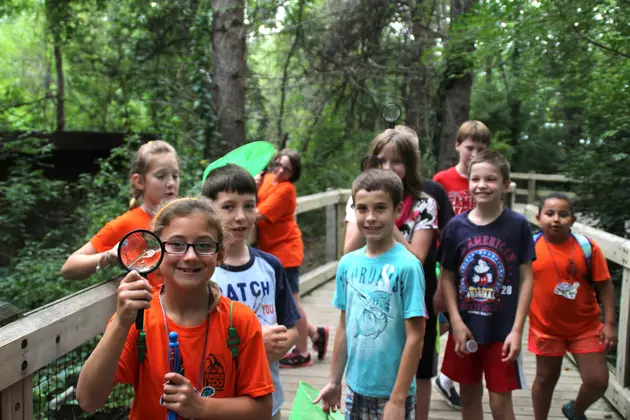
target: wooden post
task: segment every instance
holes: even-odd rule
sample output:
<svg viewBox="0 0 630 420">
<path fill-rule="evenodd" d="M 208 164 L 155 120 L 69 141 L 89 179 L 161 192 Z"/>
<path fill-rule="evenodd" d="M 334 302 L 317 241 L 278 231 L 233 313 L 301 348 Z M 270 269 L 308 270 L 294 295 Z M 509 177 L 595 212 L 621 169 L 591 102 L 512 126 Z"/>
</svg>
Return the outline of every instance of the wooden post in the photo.
<svg viewBox="0 0 630 420">
<path fill-rule="evenodd" d="M 530 204 L 535 204 L 537 200 L 536 191 L 536 181 L 534 177 L 533 179 L 534 173 L 535 172 L 531 171 L 529 172 L 530 176 L 528 179 L 528 194 L 527 203 Z"/>
<path fill-rule="evenodd" d="M 335 204 L 326 206 L 326 263 L 331 262 L 337 260 L 337 243 L 336 206 Z M 328 188 L 327 191 L 333 190 L 332 188 Z"/>
<path fill-rule="evenodd" d="M 345 212 L 346 202 L 341 202 L 336 205 L 336 230 L 335 228 L 337 239 L 337 261 L 343 256 L 344 252 L 343 252 L 345 236 L 345 221 L 344 223 L 345 216 Z"/>
<path fill-rule="evenodd" d="M 620 293 L 620 313 L 618 323 L 618 341 L 616 361 L 616 377 L 617 381 L 622 388 L 630 386 L 630 359 L 628 352 L 630 349 L 630 336 L 628 330 L 630 319 L 630 268 L 624 267 L 622 278 L 622 285 Z"/>
<path fill-rule="evenodd" d="M 8 324 L 21 317 L 23 311 L 10 303 L 6 302 L 0 301 L 0 327 Z"/>
<path fill-rule="evenodd" d="M 32 384 L 32 375 L 28 375 L 4 390 L 0 394 L 0 418 L 3 420 L 28 420 L 33 419 L 33 407 Z"/>
</svg>

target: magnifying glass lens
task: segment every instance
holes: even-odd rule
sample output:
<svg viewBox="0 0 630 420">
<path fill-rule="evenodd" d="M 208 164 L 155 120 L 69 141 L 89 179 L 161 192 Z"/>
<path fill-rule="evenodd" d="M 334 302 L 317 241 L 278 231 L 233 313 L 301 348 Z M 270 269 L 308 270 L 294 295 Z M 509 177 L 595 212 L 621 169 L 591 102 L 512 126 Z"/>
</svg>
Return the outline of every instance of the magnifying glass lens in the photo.
<svg viewBox="0 0 630 420">
<path fill-rule="evenodd" d="M 148 274 L 158 267 L 162 258 L 162 246 L 160 240 L 152 232 L 144 230 L 138 230 L 129 233 L 121 242 L 119 248 L 119 259 L 123 267 L 129 271 L 135 270 L 140 274 Z"/>
</svg>

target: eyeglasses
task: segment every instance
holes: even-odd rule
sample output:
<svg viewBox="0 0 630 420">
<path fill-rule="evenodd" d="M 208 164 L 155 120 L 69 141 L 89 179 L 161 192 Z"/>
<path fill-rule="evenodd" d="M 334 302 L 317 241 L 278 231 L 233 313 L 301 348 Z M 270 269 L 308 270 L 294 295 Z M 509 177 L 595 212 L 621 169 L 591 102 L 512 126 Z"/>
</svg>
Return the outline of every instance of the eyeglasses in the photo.
<svg viewBox="0 0 630 420">
<path fill-rule="evenodd" d="M 382 169 L 383 164 L 381 160 L 377 156 L 373 155 L 369 155 L 364 158 L 363 159 L 361 163 L 361 171 L 364 171 L 370 169 Z"/>
<path fill-rule="evenodd" d="M 281 170 L 286 173 L 286 174 L 290 176 L 293 172 L 293 170 L 287 167 L 283 166 L 280 164 L 275 164 L 274 168 L 280 170 Z"/>
<path fill-rule="evenodd" d="M 212 241 L 205 241 L 192 244 L 188 243 L 180 242 L 164 242 L 164 249 L 166 253 L 178 255 L 182 255 L 186 253 L 191 245 L 195 251 L 197 255 L 211 255 L 215 254 L 219 251 L 220 247 L 219 243 Z"/>
</svg>

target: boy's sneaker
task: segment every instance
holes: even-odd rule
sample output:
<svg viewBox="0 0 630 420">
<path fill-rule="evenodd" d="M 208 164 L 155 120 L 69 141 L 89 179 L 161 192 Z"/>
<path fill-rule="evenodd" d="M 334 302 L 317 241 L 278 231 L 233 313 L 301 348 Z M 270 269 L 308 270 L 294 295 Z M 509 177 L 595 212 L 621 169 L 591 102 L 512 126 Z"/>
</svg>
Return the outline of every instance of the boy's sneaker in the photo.
<svg viewBox="0 0 630 420">
<path fill-rule="evenodd" d="M 447 404 L 452 408 L 457 410 L 461 410 L 462 408 L 460 397 L 454 385 L 449 388 L 448 390 L 442 386 L 438 376 L 435 381 L 435 384 L 441 394 L 445 399 Z"/>
<path fill-rule="evenodd" d="M 281 368 L 296 368 L 312 366 L 312 363 L 310 353 L 305 356 L 301 355 L 295 348 L 283 358 L 279 362 Z"/>
<path fill-rule="evenodd" d="M 573 414 L 573 406 L 575 402 L 576 401 L 572 400 L 567 403 L 563 405 L 562 410 L 563 413 L 566 418 L 570 420 L 588 420 L 586 416 L 584 415 L 577 417 Z"/>
<path fill-rule="evenodd" d="M 324 360 L 327 350 L 329 338 L 329 328 L 325 326 L 323 327 L 317 327 L 317 333 L 318 337 L 317 340 L 313 341 L 313 348 L 317 353 L 318 360 Z"/>
</svg>

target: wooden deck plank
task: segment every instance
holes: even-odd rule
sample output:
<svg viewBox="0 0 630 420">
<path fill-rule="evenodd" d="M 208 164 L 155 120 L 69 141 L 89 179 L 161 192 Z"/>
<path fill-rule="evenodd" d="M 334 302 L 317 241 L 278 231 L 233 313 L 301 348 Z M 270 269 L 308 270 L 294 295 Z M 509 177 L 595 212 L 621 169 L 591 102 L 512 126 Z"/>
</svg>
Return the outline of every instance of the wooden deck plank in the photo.
<svg viewBox="0 0 630 420">
<path fill-rule="evenodd" d="M 327 383 L 335 331 L 340 312 L 331 305 L 335 282 L 331 281 L 302 298 L 311 324 L 320 325 L 328 325 L 330 329 L 329 353 L 323 361 L 314 360 L 313 366 L 299 369 L 282 369 L 281 374 L 285 395 L 285 402 L 282 408 L 283 420 L 288 419 L 290 411 L 300 380 L 307 382 L 315 388 L 320 389 Z M 566 420 L 561 411 L 562 405 L 571 398 L 575 398 L 581 382 L 579 375 L 575 367 L 570 361 L 565 359 L 563 367 L 563 371 L 555 392 L 550 413 L 549 420 Z M 436 391 L 432 393 L 430 419 L 435 420 L 446 420 L 461 419 L 461 413 L 450 408 Z M 533 420 L 533 411 L 529 389 L 514 392 L 513 401 L 517 420 Z M 619 420 L 623 419 L 607 401 L 601 399 L 585 413 L 590 420 L 608 419 Z M 525 350 L 523 363 L 529 387 L 533 383 L 535 372 L 535 357 Z M 486 392 L 484 396 L 484 412 L 486 418 L 492 418 Z M 446 341 L 446 335 L 442 339 L 442 352 L 445 347 Z M 524 336 L 523 348 L 526 348 L 526 336 Z"/>
</svg>

